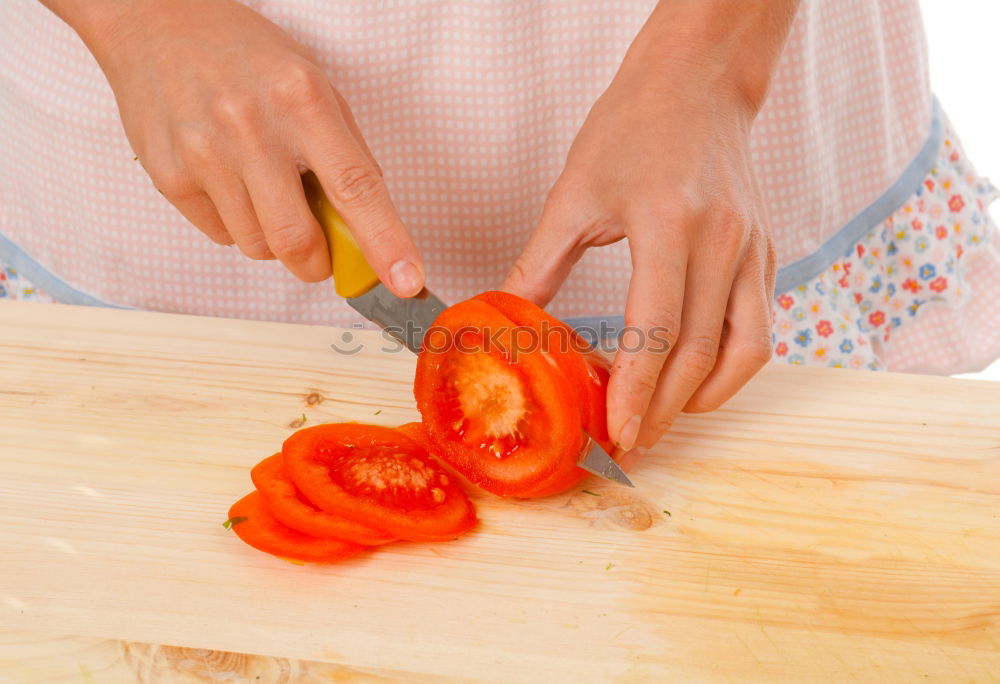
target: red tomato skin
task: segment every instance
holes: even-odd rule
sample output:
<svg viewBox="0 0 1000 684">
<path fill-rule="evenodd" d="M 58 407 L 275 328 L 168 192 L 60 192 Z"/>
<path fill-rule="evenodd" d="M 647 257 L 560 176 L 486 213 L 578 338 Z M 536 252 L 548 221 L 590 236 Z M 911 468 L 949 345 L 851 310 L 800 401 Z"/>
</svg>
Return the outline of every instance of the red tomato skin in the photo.
<svg viewBox="0 0 1000 684">
<path fill-rule="evenodd" d="M 499 348 L 492 353 L 504 363 L 513 377 L 526 378 L 523 385 L 533 407 L 535 424 L 528 424 L 528 439 L 520 438 L 518 452 L 497 458 L 468 446 L 452 432 L 450 419 L 442 402 L 451 392 L 448 375 L 454 359 L 451 355 L 466 353 L 452 349 L 438 351 L 432 338 L 430 346 L 425 336 L 425 346 L 418 357 L 414 393 L 426 430 L 439 450 L 438 455 L 465 477 L 486 490 L 499 496 L 530 497 L 539 486 L 567 468 L 573 468 L 581 445 L 580 412 L 574 396 L 561 373 L 539 349 L 513 352 L 512 334 L 501 334 L 505 329 L 509 332 L 518 326 L 486 301 L 472 299 L 448 308 L 435 321 L 434 327 L 454 334 L 462 330 L 488 330 L 490 342 Z"/>
<path fill-rule="evenodd" d="M 251 470 L 251 479 L 265 501 L 268 509 L 280 522 L 304 534 L 324 538 L 332 538 L 363 545 L 380 545 L 394 541 L 398 538 L 384 531 L 375 529 L 351 520 L 322 511 L 313 505 L 305 498 L 285 472 L 282 455 L 278 453 L 261 461 Z"/>
<path fill-rule="evenodd" d="M 334 539 L 326 539 L 309 536 L 286 526 L 271 514 L 259 492 L 254 491 L 233 504 L 229 511 L 229 518 L 233 523 L 231 529 L 247 544 L 257 549 L 281 558 L 306 562 L 327 563 L 339 561 L 351 557 L 364 550 L 365 546 Z"/>
<path fill-rule="evenodd" d="M 473 505 L 453 477 L 434 461 L 421 446 L 395 428 L 355 423 L 337 423 L 320 425 L 299 430 L 285 441 L 282 451 L 286 473 L 309 501 L 322 510 L 389 533 L 401 539 L 411 541 L 449 541 L 472 529 L 477 521 Z M 422 467 L 434 472 L 438 487 L 443 493 L 443 501 L 423 509 L 407 509 L 394 507 L 370 497 L 352 493 L 332 479 L 330 472 L 332 450 L 342 455 L 347 447 L 356 452 L 359 458 L 374 450 L 398 452 L 403 463 L 416 459 Z"/>
</svg>

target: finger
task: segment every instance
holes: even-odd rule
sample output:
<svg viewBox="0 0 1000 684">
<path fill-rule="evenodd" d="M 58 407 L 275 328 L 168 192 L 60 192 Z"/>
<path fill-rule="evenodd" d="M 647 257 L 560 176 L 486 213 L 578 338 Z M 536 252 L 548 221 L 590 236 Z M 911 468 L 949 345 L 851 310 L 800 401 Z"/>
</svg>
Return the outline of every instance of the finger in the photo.
<svg viewBox="0 0 1000 684">
<path fill-rule="evenodd" d="M 691 396 L 715 367 L 727 304 L 738 261 L 702 244 L 693 252 L 686 276 L 682 318 L 683 324 L 674 350 L 662 369 L 655 392 L 641 426 L 636 444 L 649 448 L 670 428 L 676 416 Z"/>
<path fill-rule="evenodd" d="M 678 336 L 684 298 L 687 255 L 686 246 L 665 238 L 671 233 L 657 227 L 629 238 L 633 272 L 628 291 L 625 316 L 626 327 L 621 336 L 608 387 L 607 401 L 609 430 L 618 447 L 629 452 L 636 443 L 642 422 L 656 389 L 659 376 Z"/>
<path fill-rule="evenodd" d="M 260 156 L 245 172 L 244 181 L 259 223 L 271 252 L 295 275 L 306 282 L 318 282 L 331 276 L 330 256 L 325 237 L 305 198 L 301 178 L 293 160 L 276 154 Z"/>
<path fill-rule="evenodd" d="M 502 289 L 527 299 L 540 306 L 545 306 L 554 296 L 571 271 L 573 266 L 585 252 L 586 246 L 578 238 L 579 233 L 572 230 L 573 223 L 561 204 L 551 200 L 546 202 L 538 225 L 505 279 Z"/>
<path fill-rule="evenodd" d="M 406 297 L 416 295 L 423 288 L 424 276 L 422 260 L 391 199 L 377 167 L 357 142 L 338 109 L 335 117 L 325 116 L 319 121 L 307 118 L 303 133 L 309 144 L 300 148 L 307 163 L 317 176 L 328 198 L 344 219 L 372 268 L 383 283 L 396 295 Z"/>
<path fill-rule="evenodd" d="M 206 189 L 216 208 L 227 230 L 245 256 L 255 260 L 267 260 L 276 258 L 269 248 L 264 234 L 261 228 L 245 185 L 238 177 L 229 174 L 216 176 L 205 182 Z"/>
<path fill-rule="evenodd" d="M 186 219 L 217 244 L 228 246 L 234 244 L 234 240 L 227 230 L 217 210 L 208 195 L 203 192 L 180 198 L 167 198 Z"/>
<path fill-rule="evenodd" d="M 702 412 L 714 410 L 731 398 L 758 371 L 770 360 L 772 352 L 771 323 L 771 306 L 774 277 L 774 260 L 764 245 L 753 245 L 734 284 L 729 300 L 725 320 L 725 330 L 719 350 L 718 360 L 710 374 L 689 399 L 683 409 L 688 412 Z"/>
<path fill-rule="evenodd" d="M 334 90 L 334 95 L 338 103 L 346 125 L 352 134 L 358 145 L 375 166 L 380 176 L 383 175 L 382 170 L 367 143 L 346 100 L 339 93 Z"/>
<path fill-rule="evenodd" d="M 234 242 L 227 230 L 214 204 L 201 186 L 192 177 L 177 166 L 166 167 L 154 165 L 147 171 L 157 190 L 191 223 L 216 243 L 229 246 Z"/>
</svg>

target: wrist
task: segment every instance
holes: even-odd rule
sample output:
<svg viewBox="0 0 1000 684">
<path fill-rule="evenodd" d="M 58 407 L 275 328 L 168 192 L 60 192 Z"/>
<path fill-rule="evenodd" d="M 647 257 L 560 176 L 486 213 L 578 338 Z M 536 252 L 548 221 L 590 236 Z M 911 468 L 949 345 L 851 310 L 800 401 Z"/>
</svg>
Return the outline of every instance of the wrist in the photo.
<svg viewBox="0 0 1000 684">
<path fill-rule="evenodd" d="M 799 0 L 661 0 L 631 46 L 622 64 L 622 73 L 656 84 L 655 90 L 673 98 L 680 93 L 698 94 L 733 104 L 752 120 L 763 106 L 772 77 Z"/>
<path fill-rule="evenodd" d="M 128 32 L 127 26 L 137 25 L 137 20 L 146 10 L 156 6 L 156 0 L 40 0 L 44 5 L 59 17 L 77 33 L 98 61 L 104 67 L 109 56 L 115 47 Z"/>
</svg>

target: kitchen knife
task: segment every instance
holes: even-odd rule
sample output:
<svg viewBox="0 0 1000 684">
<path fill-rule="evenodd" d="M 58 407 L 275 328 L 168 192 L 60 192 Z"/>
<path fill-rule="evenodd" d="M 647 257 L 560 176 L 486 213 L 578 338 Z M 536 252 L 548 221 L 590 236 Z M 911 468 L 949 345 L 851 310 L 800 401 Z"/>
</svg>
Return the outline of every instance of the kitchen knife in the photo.
<svg viewBox="0 0 1000 684">
<path fill-rule="evenodd" d="M 335 287 L 338 294 L 346 298 L 348 304 L 367 319 L 373 322 L 414 353 L 419 353 L 425 333 L 446 305 L 425 287 L 416 297 L 399 298 L 382 284 L 368 263 L 345 223 L 328 200 L 314 174 L 308 173 L 302 179 L 310 206 L 325 234 L 330 251 Z M 591 444 L 579 461 L 578 466 L 591 473 L 615 482 L 635 487 L 622 469 L 596 441 L 591 439 Z"/>
</svg>

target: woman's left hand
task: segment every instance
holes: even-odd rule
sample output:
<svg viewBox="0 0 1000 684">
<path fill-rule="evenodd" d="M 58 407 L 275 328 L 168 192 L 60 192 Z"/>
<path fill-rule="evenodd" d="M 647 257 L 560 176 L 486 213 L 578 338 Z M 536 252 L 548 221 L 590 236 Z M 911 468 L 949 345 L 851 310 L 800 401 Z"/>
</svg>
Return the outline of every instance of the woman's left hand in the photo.
<svg viewBox="0 0 1000 684">
<path fill-rule="evenodd" d="M 564 170 L 550 192 L 536 230 L 506 280 L 504 288 L 542 305 L 550 300 L 586 249 L 628 238 L 633 268 L 625 310 L 625 327 L 614 362 L 608 393 L 608 427 L 621 449 L 652 446 L 683 410 L 694 412 L 716 409 L 746 383 L 771 357 L 772 302 L 777 261 L 749 154 L 750 128 L 758 106 L 728 75 L 732 71 L 703 54 L 651 63 L 634 46 L 617 76 L 593 107 L 571 147 Z"/>
</svg>

